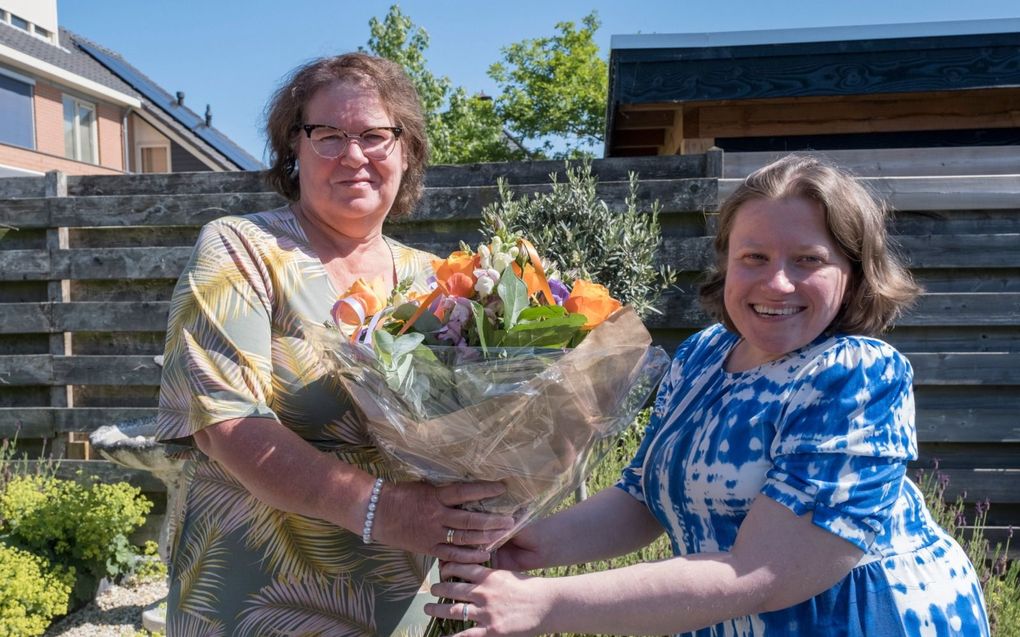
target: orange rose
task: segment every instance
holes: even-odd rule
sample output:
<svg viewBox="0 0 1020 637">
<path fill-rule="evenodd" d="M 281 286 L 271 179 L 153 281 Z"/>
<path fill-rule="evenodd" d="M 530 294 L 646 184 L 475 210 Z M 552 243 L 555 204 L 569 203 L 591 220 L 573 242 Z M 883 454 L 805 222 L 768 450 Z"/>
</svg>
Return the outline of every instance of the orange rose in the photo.
<svg viewBox="0 0 1020 637">
<path fill-rule="evenodd" d="M 363 323 L 362 317 L 359 317 L 354 305 L 360 306 L 365 320 L 385 307 L 385 292 L 380 278 L 370 284 L 366 283 L 363 279 L 359 278 L 354 283 L 333 307 L 331 312 L 334 320 L 339 324 L 359 325 Z"/>
<path fill-rule="evenodd" d="M 529 297 L 535 295 L 543 288 L 539 277 L 533 265 L 529 263 L 524 266 L 523 275 L 520 265 L 515 262 L 512 265 L 514 273 L 523 280 L 527 287 Z"/>
<path fill-rule="evenodd" d="M 467 275 L 461 272 L 454 272 L 446 281 L 446 285 L 449 292 L 452 296 L 457 296 L 466 298 L 470 298 L 475 294 L 474 286 L 476 282 L 475 277 Z"/>
<path fill-rule="evenodd" d="M 457 294 L 461 296 L 470 297 L 473 293 L 473 286 L 477 280 L 474 274 L 474 270 L 480 267 L 480 258 L 478 254 L 473 255 L 464 251 L 454 251 L 445 259 L 436 259 L 431 262 L 436 275 L 437 280 L 453 292 L 454 287 L 458 290 L 468 289 L 467 294 Z M 466 286 L 462 281 L 451 283 L 451 278 L 456 274 L 462 274 L 470 280 L 470 285 Z"/>
<path fill-rule="evenodd" d="M 583 280 L 576 280 L 570 293 L 563 305 L 569 312 L 582 314 L 586 317 L 587 321 L 583 328 L 587 330 L 593 329 L 614 312 L 621 307 L 621 302 L 611 297 L 608 290 L 602 285 Z"/>
</svg>

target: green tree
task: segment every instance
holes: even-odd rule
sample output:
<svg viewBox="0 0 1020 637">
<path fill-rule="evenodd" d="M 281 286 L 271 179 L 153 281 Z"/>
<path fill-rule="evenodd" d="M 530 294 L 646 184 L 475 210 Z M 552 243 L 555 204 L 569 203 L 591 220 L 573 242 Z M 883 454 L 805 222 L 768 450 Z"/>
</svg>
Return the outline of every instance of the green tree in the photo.
<svg viewBox="0 0 1020 637">
<path fill-rule="evenodd" d="M 504 62 L 492 64 L 488 75 L 498 83 L 501 93 L 495 98 L 495 110 L 513 134 L 540 144 L 546 152 L 560 158 L 590 155 L 590 148 L 604 140 L 605 113 L 608 90 L 608 71 L 606 62 L 601 58 L 593 36 L 601 24 L 594 11 L 582 19 L 582 28 L 577 28 L 573 22 L 556 23 L 557 35 L 518 42 L 502 48 Z M 556 147 L 551 138 L 560 138 L 566 149 L 553 152 Z"/>
<path fill-rule="evenodd" d="M 369 52 L 401 64 L 418 90 L 425 114 L 433 163 L 465 163 L 487 161 L 506 161 L 525 158 L 526 154 L 520 146 L 510 143 L 504 133 L 501 118 L 495 111 L 491 100 L 470 96 L 464 88 L 454 86 L 448 77 L 435 75 L 427 67 L 425 53 L 429 45 L 429 36 L 423 28 L 417 27 L 398 5 L 392 5 L 383 20 L 374 17 L 369 21 L 370 35 L 367 47 Z"/>
</svg>

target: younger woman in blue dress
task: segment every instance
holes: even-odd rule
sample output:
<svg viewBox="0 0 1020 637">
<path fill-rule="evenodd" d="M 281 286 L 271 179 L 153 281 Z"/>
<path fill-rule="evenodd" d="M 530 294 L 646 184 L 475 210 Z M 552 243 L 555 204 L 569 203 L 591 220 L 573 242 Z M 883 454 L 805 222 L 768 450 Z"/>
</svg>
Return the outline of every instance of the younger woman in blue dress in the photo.
<svg viewBox="0 0 1020 637">
<path fill-rule="evenodd" d="M 446 563 L 441 575 L 462 580 L 434 585 L 433 593 L 459 602 L 425 607 L 432 615 L 474 621 L 463 637 L 527 635 L 565 631 L 611 634 L 687 633 L 705 637 L 774 635 L 987 636 L 989 632 L 980 585 L 966 554 L 932 519 L 917 488 L 906 476 L 907 463 L 916 457 L 912 372 L 908 359 L 874 336 L 886 329 L 919 292 L 907 271 L 887 249 L 884 210 L 849 174 L 815 159 L 791 155 L 752 174 L 721 207 L 715 247 L 718 264 L 701 291 L 702 304 L 720 321 L 682 343 L 660 389 L 651 423 L 637 454 L 616 485 L 567 510 L 529 526 L 495 554 L 496 571 L 476 565 Z M 604 572 L 552 579 L 528 577 L 516 571 L 609 558 L 643 547 L 666 531 L 676 557 Z"/>
</svg>

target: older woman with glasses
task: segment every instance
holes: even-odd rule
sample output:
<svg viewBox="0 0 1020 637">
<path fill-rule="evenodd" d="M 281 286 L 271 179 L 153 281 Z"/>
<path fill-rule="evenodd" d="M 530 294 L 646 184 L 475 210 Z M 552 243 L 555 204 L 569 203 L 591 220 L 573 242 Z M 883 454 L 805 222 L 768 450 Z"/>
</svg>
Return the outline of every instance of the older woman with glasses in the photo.
<svg viewBox="0 0 1020 637">
<path fill-rule="evenodd" d="M 348 632 L 384 635 L 418 632 L 427 618 L 422 613 L 434 557 L 469 562 L 487 558 L 476 546 L 491 542 L 513 525 L 512 519 L 463 511 L 458 505 L 502 493 L 501 485 L 480 483 L 441 486 L 391 481 L 348 396 L 323 372 L 303 330 L 329 320 L 335 303 L 359 278 L 386 295 L 402 282 L 424 293 L 432 255 L 409 248 L 381 234 L 387 217 L 408 214 L 421 196 L 427 145 L 419 98 L 403 70 L 392 62 L 360 53 L 317 60 L 296 70 L 269 103 L 267 128 L 272 162 L 268 180 L 290 203 L 276 210 L 219 219 L 205 226 L 172 298 L 160 399 L 159 438 L 191 446 L 181 510 L 168 512 L 174 523 L 167 615 L 169 636 L 229 634 L 339 635 Z"/>
</svg>

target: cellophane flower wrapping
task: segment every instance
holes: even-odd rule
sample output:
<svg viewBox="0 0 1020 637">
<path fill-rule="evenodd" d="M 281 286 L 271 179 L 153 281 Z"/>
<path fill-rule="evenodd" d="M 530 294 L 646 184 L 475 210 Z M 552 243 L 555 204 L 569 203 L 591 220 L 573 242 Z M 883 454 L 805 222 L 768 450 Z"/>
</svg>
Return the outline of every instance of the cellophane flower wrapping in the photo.
<svg viewBox="0 0 1020 637">
<path fill-rule="evenodd" d="M 328 369 L 335 374 L 364 414 L 370 436 L 396 472 L 403 477 L 441 484 L 462 481 L 498 481 L 505 485 L 507 493 L 466 508 L 509 515 L 516 521 L 513 529 L 485 549 L 494 550 L 528 522 L 547 513 L 582 484 L 592 467 L 609 449 L 645 405 L 668 366 L 669 358 L 661 348 L 651 345 L 651 337 L 632 308 L 623 307 L 588 333 L 575 348 L 513 348 L 423 345 L 420 339 L 396 338 L 380 331 L 373 346 L 340 337 L 337 331 L 323 328 L 317 333 Z"/>
</svg>

